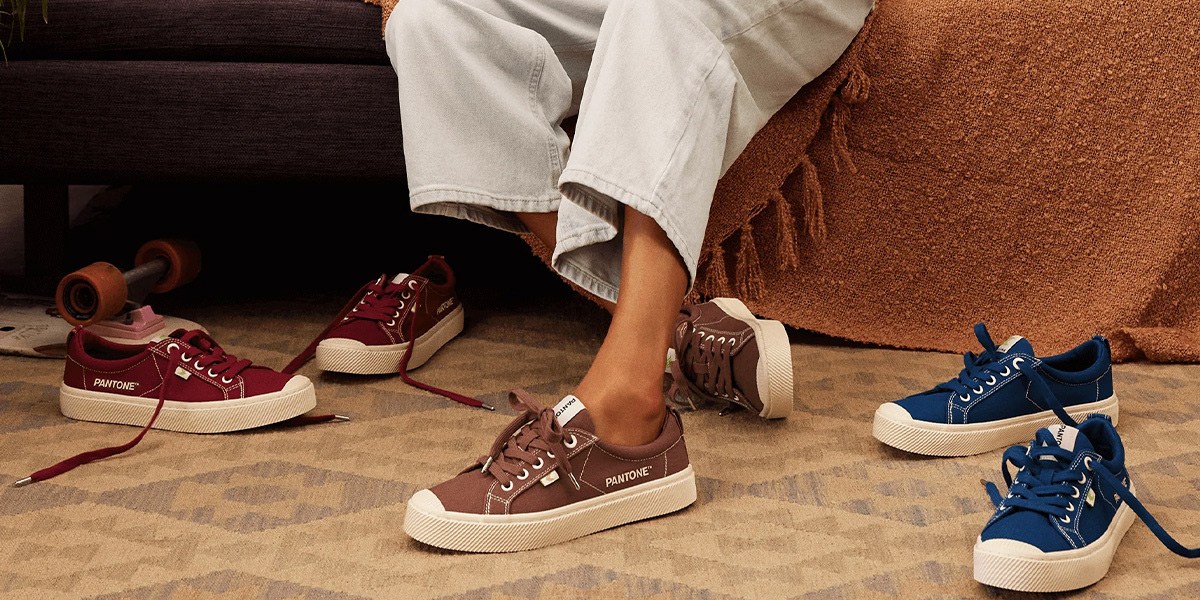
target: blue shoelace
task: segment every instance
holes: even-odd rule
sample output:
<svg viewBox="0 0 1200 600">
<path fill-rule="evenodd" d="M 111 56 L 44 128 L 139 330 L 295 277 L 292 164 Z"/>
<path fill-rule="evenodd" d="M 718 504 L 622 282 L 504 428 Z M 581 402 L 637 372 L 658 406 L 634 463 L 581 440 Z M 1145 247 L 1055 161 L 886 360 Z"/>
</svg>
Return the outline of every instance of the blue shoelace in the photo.
<svg viewBox="0 0 1200 600">
<path fill-rule="evenodd" d="M 1050 443 L 1054 441 L 1052 434 L 1046 429 L 1040 429 L 1031 447 L 1011 446 L 1003 455 L 1002 472 L 1009 489 L 1009 498 L 1003 497 L 994 483 L 986 482 L 985 487 L 994 505 L 998 507 L 1002 501 L 1010 507 L 1033 511 L 1060 518 L 1065 517 L 1078 499 L 1078 486 L 1086 482 L 1085 470 L 1089 470 L 1116 491 L 1166 548 L 1185 558 L 1200 558 L 1200 548 L 1187 548 L 1171 537 L 1128 488 L 1102 464 L 1094 464 L 1090 470 L 1082 464 L 1076 468 L 1071 468 L 1073 453 Z M 1014 482 L 1009 470 L 1010 464 L 1019 468 Z"/>
<path fill-rule="evenodd" d="M 964 367 L 956 377 L 935 387 L 934 390 L 952 391 L 961 397 L 967 397 L 970 392 L 981 393 L 983 384 L 996 382 L 995 376 L 1006 376 L 1012 373 L 1011 368 L 1000 364 L 1005 355 L 1000 352 L 983 323 L 974 325 L 974 331 L 984 351 L 978 354 L 970 352 L 964 353 Z M 1020 360 L 1015 368 L 1031 382 L 1031 397 L 1041 400 L 1061 420 L 1068 425 L 1077 426 L 1077 422 L 1068 414 L 1030 361 Z"/>
</svg>

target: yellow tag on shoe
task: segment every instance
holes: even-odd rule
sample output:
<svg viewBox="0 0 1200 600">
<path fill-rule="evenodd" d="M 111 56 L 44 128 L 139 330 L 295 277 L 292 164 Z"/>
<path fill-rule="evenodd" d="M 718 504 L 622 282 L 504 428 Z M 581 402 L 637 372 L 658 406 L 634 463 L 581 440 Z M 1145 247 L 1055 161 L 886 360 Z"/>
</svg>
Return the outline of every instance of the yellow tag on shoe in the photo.
<svg viewBox="0 0 1200 600">
<path fill-rule="evenodd" d="M 544 486 L 548 486 L 557 481 L 560 477 L 557 471 L 555 470 L 550 472 L 539 481 Z"/>
<path fill-rule="evenodd" d="M 189 379 L 191 375 L 189 371 L 180 366 L 175 369 L 174 374 L 178 377 L 185 380 Z"/>
<path fill-rule="evenodd" d="M 1096 496 L 1094 488 L 1090 488 L 1086 498 L 1086 502 L 1088 506 L 1094 506 Z"/>
</svg>

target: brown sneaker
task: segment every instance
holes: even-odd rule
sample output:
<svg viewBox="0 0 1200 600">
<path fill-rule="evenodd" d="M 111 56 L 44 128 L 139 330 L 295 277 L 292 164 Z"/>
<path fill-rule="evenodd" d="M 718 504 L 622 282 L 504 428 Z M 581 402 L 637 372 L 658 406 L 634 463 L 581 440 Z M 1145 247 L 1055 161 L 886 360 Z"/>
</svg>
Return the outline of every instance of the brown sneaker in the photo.
<svg viewBox="0 0 1200 600">
<path fill-rule="evenodd" d="M 521 414 L 499 435 L 488 454 L 457 476 L 430 489 L 418 491 L 408 502 L 404 525 L 405 532 L 418 541 L 441 548 L 472 552 L 506 552 L 532 549 L 563 542 L 620 525 L 681 510 L 696 501 L 696 484 L 685 446 L 679 414 L 669 409 L 659 438 L 643 446 L 629 447 L 607 444 L 597 438 L 591 418 L 579 399 L 568 395 L 553 408 L 543 407 L 525 392 L 516 389 L 510 396 L 510 402 Z"/>
<path fill-rule="evenodd" d="M 681 394 L 695 407 L 697 399 L 724 402 L 743 407 L 765 418 L 782 418 L 791 414 L 793 402 L 793 382 L 790 344 L 782 324 L 777 321 L 756 319 L 741 301 L 731 298 L 719 298 L 708 302 L 687 306 L 682 310 L 677 324 L 670 367 L 673 380 L 669 395 L 674 400 Z"/>
</svg>

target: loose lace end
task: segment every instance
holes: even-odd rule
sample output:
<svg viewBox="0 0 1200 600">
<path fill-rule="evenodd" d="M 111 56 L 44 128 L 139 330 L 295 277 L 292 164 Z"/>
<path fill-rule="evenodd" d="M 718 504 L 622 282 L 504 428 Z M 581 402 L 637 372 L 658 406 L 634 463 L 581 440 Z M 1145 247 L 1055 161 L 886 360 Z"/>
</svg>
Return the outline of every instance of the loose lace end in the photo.
<svg viewBox="0 0 1200 600">
<path fill-rule="evenodd" d="M 23 487 L 28 485 L 34 483 L 34 479 L 31 477 L 26 477 L 17 481 L 12 484 L 13 487 Z"/>
</svg>

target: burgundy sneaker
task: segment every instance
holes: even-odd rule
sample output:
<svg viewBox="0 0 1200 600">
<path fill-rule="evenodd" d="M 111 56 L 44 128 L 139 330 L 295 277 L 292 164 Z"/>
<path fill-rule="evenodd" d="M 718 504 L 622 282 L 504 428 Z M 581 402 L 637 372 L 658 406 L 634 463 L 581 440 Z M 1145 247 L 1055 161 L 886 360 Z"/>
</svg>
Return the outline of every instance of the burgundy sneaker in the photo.
<svg viewBox="0 0 1200 600">
<path fill-rule="evenodd" d="M 791 413 L 793 405 L 793 382 L 790 344 L 782 324 L 778 321 L 757 319 L 741 301 L 731 298 L 719 298 L 711 301 L 684 307 L 677 322 L 670 368 L 673 380 L 669 395 L 673 400 L 681 394 L 695 407 L 695 399 L 723 402 L 742 407 L 766 418 L 784 418 Z"/>
<path fill-rule="evenodd" d="M 412 274 L 400 274 L 389 280 L 385 274 L 362 287 L 324 330 L 282 370 L 293 374 L 315 355 L 321 370 L 357 374 L 399 374 L 406 383 L 473 407 L 494 408 L 475 399 L 412 380 L 407 370 L 419 367 L 443 346 L 459 334 L 464 329 L 464 310 L 455 293 L 455 276 L 442 256 L 430 256 L 426 262 Z"/>
<path fill-rule="evenodd" d="M 403 530 L 416 540 L 440 548 L 472 552 L 506 552 L 532 549 L 559 543 L 624 524 L 681 510 L 696 501 L 695 476 L 689 461 L 678 414 L 669 408 L 659 438 L 643 446 L 630 447 L 610 445 L 598 439 L 590 416 L 579 399 L 569 395 L 552 408 L 544 407 L 522 390 L 511 393 L 510 402 L 521 414 L 498 436 L 489 453 L 453 479 L 417 493 L 408 501 Z"/>
<path fill-rule="evenodd" d="M 315 387 L 306 377 L 283 374 L 226 353 L 206 332 L 178 330 L 158 341 L 139 345 L 116 344 L 77 326 L 68 338 L 64 380 L 60 390 L 60 410 L 64 416 L 79 420 L 144 426 L 138 436 L 124 445 L 82 453 L 17 482 L 18 486 L 53 477 L 86 463 L 134 448 L 150 428 L 193 433 L 216 433 L 243 430 L 286 421 L 298 423 L 345 419 L 332 415 L 299 417 L 316 405 Z"/>
<path fill-rule="evenodd" d="M 400 372 L 400 361 L 411 345 L 413 349 L 406 368 L 414 369 L 422 365 L 443 346 L 464 330 L 464 310 L 455 293 L 455 278 L 450 268 L 441 256 L 432 256 L 414 273 L 397 275 L 389 281 L 385 275 L 367 285 L 365 291 L 356 295 L 357 302 L 323 338 L 314 350 L 317 363 L 322 370 L 355 374 L 391 374 Z"/>
</svg>

